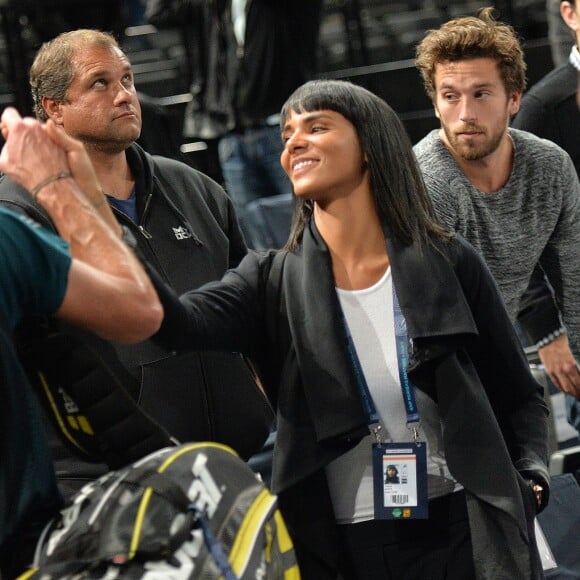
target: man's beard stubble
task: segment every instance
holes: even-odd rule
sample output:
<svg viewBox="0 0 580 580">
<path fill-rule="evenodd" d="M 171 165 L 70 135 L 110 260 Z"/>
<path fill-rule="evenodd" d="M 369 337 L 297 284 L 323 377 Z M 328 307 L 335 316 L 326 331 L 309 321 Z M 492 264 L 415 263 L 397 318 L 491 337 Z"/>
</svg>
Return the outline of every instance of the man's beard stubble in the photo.
<svg viewBox="0 0 580 580">
<path fill-rule="evenodd" d="M 474 161 L 482 159 L 493 153 L 499 146 L 503 137 L 503 133 L 499 133 L 489 138 L 486 130 L 480 127 L 473 125 L 468 125 L 455 132 L 451 132 L 446 126 L 442 126 L 448 141 L 454 151 L 463 159 L 467 161 Z M 482 133 L 484 137 L 483 143 L 471 143 L 461 140 L 457 134 L 457 133 L 470 131 Z"/>
</svg>

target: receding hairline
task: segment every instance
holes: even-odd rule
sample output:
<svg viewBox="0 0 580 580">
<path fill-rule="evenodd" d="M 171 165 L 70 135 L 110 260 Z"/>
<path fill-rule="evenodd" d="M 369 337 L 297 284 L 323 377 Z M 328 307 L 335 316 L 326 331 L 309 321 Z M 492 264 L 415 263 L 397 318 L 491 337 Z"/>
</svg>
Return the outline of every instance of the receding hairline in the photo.
<svg viewBox="0 0 580 580">
<path fill-rule="evenodd" d="M 118 49 L 124 56 L 125 54 L 115 37 L 109 33 L 93 29 L 78 29 L 73 31 L 69 31 L 62 33 L 51 40 L 43 44 L 36 56 L 52 52 L 53 47 L 58 47 L 68 53 L 71 57 L 80 50 L 87 48 L 94 48 L 96 47 Z"/>
</svg>

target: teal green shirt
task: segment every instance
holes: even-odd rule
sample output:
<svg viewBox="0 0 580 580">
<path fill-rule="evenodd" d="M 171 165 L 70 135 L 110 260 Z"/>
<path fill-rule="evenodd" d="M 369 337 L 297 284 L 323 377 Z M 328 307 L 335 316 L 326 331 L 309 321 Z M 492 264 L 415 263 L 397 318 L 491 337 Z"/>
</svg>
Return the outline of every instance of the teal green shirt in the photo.
<svg viewBox="0 0 580 580">
<path fill-rule="evenodd" d="M 41 525 L 58 510 L 61 500 L 56 484 L 51 458 L 38 405 L 15 351 L 12 338 L 14 328 L 24 316 L 31 314 L 53 314 L 61 305 L 65 295 L 71 260 L 66 243 L 27 218 L 0 208 L 0 546 L 11 536 L 28 528 Z"/>
<path fill-rule="evenodd" d="M 57 236 L 46 230 L 28 218 L 0 208 L 0 271 L 1 275 L 0 290 L 0 315 L 12 329 L 24 315 L 37 314 L 53 314 L 62 303 L 66 289 L 71 261 L 67 243 Z"/>
</svg>

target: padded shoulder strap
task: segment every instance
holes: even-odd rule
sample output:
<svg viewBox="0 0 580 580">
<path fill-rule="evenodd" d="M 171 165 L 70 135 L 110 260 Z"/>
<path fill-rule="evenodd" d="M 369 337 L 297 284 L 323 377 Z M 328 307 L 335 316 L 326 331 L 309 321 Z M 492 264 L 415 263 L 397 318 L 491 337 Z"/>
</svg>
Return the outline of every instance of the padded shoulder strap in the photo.
<svg viewBox="0 0 580 580">
<path fill-rule="evenodd" d="M 25 189 L 13 182 L 7 176 L 3 176 L 1 181 L 0 194 L 0 205 L 18 213 L 22 214 L 32 219 L 53 233 L 58 233 L 49 215 L 41 205 L 33 201 L 30 195 Z"/>
<path fill-rule="evenodd" d="M 79 338 L 51 326 L 49 321 L 38 321 L 34 336 L 29 334 L 25 340 L 20 335 L 19 346 L 19 355 L 31 381 L 61 437 L 72 451 L 86 461 L 104 462 L 112 469 L 117 469 L 163 447 L 172 446 L 174 442 L 166 431 L 142 410 L 129 393 L 132 377 L 127 373 L 120 377 L 116 369 L 114 373 L 101 352 Z"/>
</svg>

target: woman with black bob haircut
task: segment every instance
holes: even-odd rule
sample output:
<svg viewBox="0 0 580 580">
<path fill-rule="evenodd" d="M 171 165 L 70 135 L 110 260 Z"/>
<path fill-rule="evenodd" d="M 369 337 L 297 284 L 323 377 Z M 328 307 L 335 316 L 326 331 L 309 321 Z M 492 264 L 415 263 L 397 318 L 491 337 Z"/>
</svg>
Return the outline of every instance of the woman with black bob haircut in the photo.
<svg viewBox="0 0 580 580">
<path fill-rule="evenodd" d="M 434 213 L 406 132 L 400 119 L 386 102 L 363 88 L 345 81 L 310 81 L 298 88 L 284 104 L 281 114 L 281 127 L 283 131 L 285 121 L 291 112 L 308 112 L 330 110 L 340 114 L 352 123 L 356 131 L 360 145 L 365 154 L 371 186 L 371 191 L 381 223 L 404 241 L 428 242 L 433 235 L 445 238 L 450 235 L 435 223 Z M 293 227 L 286 248 L 294 250 L 311 216 L 314 204 L 313 200 L 297 196 L 294 199 L 294 214 Z"/>
<path fill-rule="evenodd" d="M 291 235 L 284 250 L 250 254 L 219 281 L 177 297 L 158 283 L 166 317 L 157 339 L 174 349 L 223 349 L 243 352 L 254 361 L 277 414 L 277 438 L 274 452 L 272 483 L 293 539 L 302 578 L 493 579 L 542 578 L 542 571 L 534 536 L 534 516 L 547 502 L 547 412 L 540 387 L 532 377 L 497 290 L 485 264 L 465 241 L 437 226 L 404 126 L 389 106 L 367 90 L 348 82 L 319 80 L 306 83 L 290 96 L 282 111 L 281 135 L 285 145 L 281 161 L 294 186 L 295 210 Z M 386 465 L 397 463 L 401 482 L 385 482 Z"/>
</svg>

